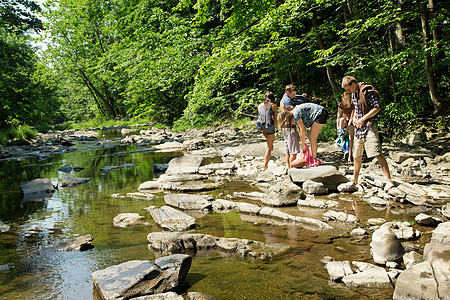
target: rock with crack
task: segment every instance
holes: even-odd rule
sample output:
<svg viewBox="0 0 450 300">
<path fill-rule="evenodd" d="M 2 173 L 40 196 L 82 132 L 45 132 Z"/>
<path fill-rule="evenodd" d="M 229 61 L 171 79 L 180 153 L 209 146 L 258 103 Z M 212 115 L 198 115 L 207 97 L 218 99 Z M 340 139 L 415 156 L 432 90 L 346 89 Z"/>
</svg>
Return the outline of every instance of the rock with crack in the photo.
<svg viewBox="0 0 450 300">
<path fill-rule="evenodd" d="M 162 227 L 168 229 L 172 231 L 182 231 L 187 230 L 195 226 L 195 218 L 188 215 L 169 206 L 166 205 L 159 208 L 151 209 L 149 211 L 154 221 Z"/>
</svg>

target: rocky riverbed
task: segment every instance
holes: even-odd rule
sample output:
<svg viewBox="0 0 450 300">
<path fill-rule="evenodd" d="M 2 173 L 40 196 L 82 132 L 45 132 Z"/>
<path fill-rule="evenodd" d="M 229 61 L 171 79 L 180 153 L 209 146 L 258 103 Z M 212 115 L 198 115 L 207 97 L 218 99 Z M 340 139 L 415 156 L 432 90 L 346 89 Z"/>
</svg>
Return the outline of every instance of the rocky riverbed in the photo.
<svg viewBox="0 0 450 300">
<path fill-rule="evenodd" d="M 436 136 L 433 140 L 424 141 L 423 136 L 413 133 L 404 140 L 383 146 L 396 188 L 383 192 L 384 176 L 376 161 L 365 159 L 359 185 L 355 186 L 350 181 L 353 167 L 341 160 L 343 154 L 330 143 L 320 143 L 318 156 L 327 163 L 323 166 L 307 169 L 285 169 L 283 137 L 277 136 L 268 170 L 262 171 L 265 143 L 262 135 L 253 129 L 227 127 L 179 132 L 151 127 L 146 129 L 132 128 L 112 128 L 123 132 L 124 138 L 108 139 L 96 130 L 58 132 L 39 136 L 39 139 L 26 145 L 0 148 L 0 160 L 22 160 L 30 156 L 42 161 L 58 154 L 94 148 L 114 148 L 124 144 L 135 145 L 137 149 L 126 152 L 111 152 L 115 156 L 126 156 L 135 153 L 182 153 L 166 163 L 153 165 L 154 172 L 161 175 L 153 180 L 141 182 L 137 191 L 110 196 L 151 199 L 163 195 L 164 205 L 145 207 L 151 217 L 146 217 L 131 211 L 117 215 L 112 222 L 118 227 L 147 225 L 150 219 L 160 227 L 159 232 L 154 230 L 147 236 L 148 247 L 163 257 L 180 253 L 193 255 L 203 249 L 226 252 L 247 259 L 258 259 L 268 263 L 293 251 L 289 237 L 284 244 L 197 233 L 197 219 L 209 214 L 236 211 L 257 226 L 298 226 L 312 232 L 319 232 L 320 238 L 333 241 L 343 236 L 350 242 L 367 247 L 371 257 L 364 261 L 343 260 L 334 253 L 313 258 L 322 262 L 328 273 L 330 282 L 355 290 L 383 288 L 396 299 L 428 297 L 434 299 L 444 299 L 450 292 L 448 281 L 450 254 L 449 229 L 450 172 L 449 135 Z M 213 192 L 232 182 L 246 182 L 251 189 L 233 193 Z M 373 210 L 385 212 L 385 218 L 369 218 L 359 210 L 361 203 Z M 134 168 L 133 163 L 114 166 L 103 166 L 101 172 L 112 172 L 118 168 Z M 393 220 L 392 215 L 415 215 L 412 220 Z M 81 181 L 65 180 L 73 185 L 89 182 L 89 177 Z M 147 275 L 130 284 L 145 284 Z M 423 288 L 409 283 L 423 280 Z M 0 222 L 3 231 L 8 231 L 9 225 Z M 171 291 L 176 286 L 171 282 L 165 291 Z M 96 242 L 89 238 L 88 250 Z M 120 276 L 120 265 L 112 276 Z M 35 195 L 32 190 L 25 190 L 24 194 Z M 108 294 L 115 293 L 108 286 Z M 144 265 L 156 265 L 148 261 Z M 65 244 L 64 249 L 73 249 Z M 47 182 L 44 191 L 49 190 Z M 98 290 L 103 284 L 96 284 Z"/>
</svg>

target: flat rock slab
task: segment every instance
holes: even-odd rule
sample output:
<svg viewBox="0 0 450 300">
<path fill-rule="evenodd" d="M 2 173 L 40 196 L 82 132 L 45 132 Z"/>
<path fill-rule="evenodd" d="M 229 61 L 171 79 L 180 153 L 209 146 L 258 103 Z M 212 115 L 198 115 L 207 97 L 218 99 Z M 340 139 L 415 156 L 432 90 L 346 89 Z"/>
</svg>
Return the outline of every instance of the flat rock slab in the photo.
<svg viewBox="0 0 450 300">
<path fill-rule="evenodd" d="M 159 208 L 154 209 L 150 210 L 150 213 L 155 222 L 159 224 L 162 227 L 168 229 L 172 231 L 182 231 L 187 230 L 195 225 L 195 218 L 192 217 L 186 214 L 171 207 L 166 205 Z"/>
<path fill-rule="evenodd" d="M 114 226 L 121 227 L 126 227 L 130 226 L 139 225 L 143 223 L 142 220 L 146 218 L 142 216 L 141 216 L 137 213 L 122 213 L 113 218 Z"/>
<path fill-rule="evenodd" d="M 142 260 L 136 260 L 130 261 L 91 273 L 91 277 L 97 290 L 102 298 L 106 300 L 119 299 L 127 299 L 139 296 L 163 293 L 167 292 L 180 285 L 184 280 L 191 266 L 192 259 L 189 255 L 181 254 L 177 254 L 159 258 L 154 261 Z"/>
<path fill-rule="evenodd" d="M 157 152 L 178 152 L 183 151 L 184 148 L 183 143 L 177 142 L 168 142 L 154 146 Z"/>
<path fill-rule="evenodd" d="M 423 156 L 423 157 L 427 157 L 430 155 L 423 153 L 414 153 L 406 152 L 394 151 L 390 151 L 389 153 L 389 157 L 395 162 L 400 164 L 401 163 L 406 160 L 410 158 L 413 158 L 414 160 L 418 159 Z"/>
<path fill-rule="evenodd" d="M 71 239 L 60 243 L 53 246 L 52 249 L 59 251 L 85 251 L 94 248 L 94 247 L 91 243 L 94 239 L 92 235 L 88 234 L 90 235 L 79 236 L 81 237 Z"/>
<path fill-rule="evenodd" d="M 306 168 L 292 168 L 288 170 L 288 174 L 293 182 L 296 183 L 302 183 L 307 180 L 312 178 L 313 177 L 319 176 L 331 171 L 337 171 L 336 167 L 329 165 L 319 165 L 321 166 Z"/>
<path fill-rule="evenodd" d="M 162 189 L 165 190 L 184 193 L 185 192 L 197 192 L 208 191 L 213 190 L 219 188 L 220 184 L 220 183 L 211 182 L 199 181 L 189 181 L 185 182 L 170 182 L 162 183 L 161 186 Z"/>
<path fill-rule="evenodd" d="M 382 268 L 371 268 L 362 272 L 349 275 L 345 276 L 342 280 L 346 286 L 356 288 L 360 287 L 381 288 L 388 288 L 392 287 L 391 281 L 389 276 L 386 271 Z"/>
<path fill-rule="evenodd" d="M 164 200 L 166 204 L 172 206 L 180 208 L 186 210 L 203 210 L 207 209 L 208 210 L 212 209 L 212 201 L 214 200 L 212 196 L 206 195 L 184 194 L 168 194 L 164 196 Z"/>
<path fill-rule="evenodd" d="M 117 169 L 124 168 L 128 168 L 137 166 L 136 164 L 132 163 L 127 163 L 129 164 L 125 164 L 120 166 L 105 166 L 100 169 L 100 171 L 105 172 L 106 172 Z"/>
<path fill-rule="evenodd" d="M 182 157 L 177 157 L 172 159 L 168 164 L 168 168 L 166 172 L 168 174 L 193 173 L 197 173 L 201 164 L 203 161 L 203 157 L 199 156 L 180 156 Z"/>
<path fill-rule="evenodd" d="M 80 185 L 86 183 L 91 180 L 91 178 L 73 177 L 68 177 L 61 180 L 61 187 L 72 187 Z"/>
<path fill-rule="evenodd" d="M 48 178 L 38 178 L 40 179 L 36 179 L 26 182 L 24 182 L 20 183 L 20 187 L 24 195 L 28 195 L 42 193 L 51 193 L 55 191 L 55 188 L 51 182 Z"/>
<path fill-rule="evenodd" d="M 243 257 L 247 257 L 258 258 L 262 260 L 269 259 L 285 252 L 290 248 L 288 245 L 276 243 L 269 243 L 233 238 L 215 237 L 211 235 L 201 234 L 182 233 L 160 232 L 152 232 L 146 237 L 150 248 L 156 249 L 163 253 L 177 253 L 189 251 L 197 251 L 201 249 L 214 249 L 237 254 Z"/>
</svg>

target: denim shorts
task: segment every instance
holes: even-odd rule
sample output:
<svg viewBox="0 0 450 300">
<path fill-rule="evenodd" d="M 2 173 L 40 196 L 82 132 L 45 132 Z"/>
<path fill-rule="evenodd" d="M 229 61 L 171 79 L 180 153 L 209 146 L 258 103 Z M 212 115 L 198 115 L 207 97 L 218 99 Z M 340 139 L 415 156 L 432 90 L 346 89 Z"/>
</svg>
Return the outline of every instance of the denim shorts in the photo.
<svg viewBox="0 0 450 300">
<path fill-rule="evenodd" d="M 256 127 L 259 131 L 264 132 L 265 132 L 269 135 L 271 135 L 275 133 L 275 127 L 272 123 L 272 125 L 266 124 L 262 124 L 258 122 L 256 123 Z"/>
</svg>

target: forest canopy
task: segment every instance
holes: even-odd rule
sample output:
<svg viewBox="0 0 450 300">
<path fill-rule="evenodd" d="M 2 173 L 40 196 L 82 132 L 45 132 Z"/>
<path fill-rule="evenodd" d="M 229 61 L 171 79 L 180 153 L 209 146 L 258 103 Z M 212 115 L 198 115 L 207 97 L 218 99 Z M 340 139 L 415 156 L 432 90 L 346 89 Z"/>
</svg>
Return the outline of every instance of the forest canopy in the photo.
<svg viewBox="0 0 450 300">
<path fill-rule="evenodd" d="M 31 0 L 0 0 L 0 128 L 6 128 L 20 124 L 48 124 L 71 120 L 77 122 L 97 117 L 106 119 L 138 117 L 180 128 L 197 127 L 254 114 L 266 90 L 270 90 L 280 99 L 287 84 L 293 83 L 310 96 L 311 101 L 319 103 L 334 111 L 343 91 L 340 82 L 343 76 L 350 75 L 375 86 L 380 93 L 383 107 L 380 123 L 388 133 L 418 116 L 447 115 L 450 88 L 449 71 L 449 5 L 447 1 L 385 0 L 381 1 L 327 0 L 250 0 L 46 0 L 41 7 Z M 49 47 L 38 54 L 31 43 L 30 30 L 45 36 Z"/>
</svg>

